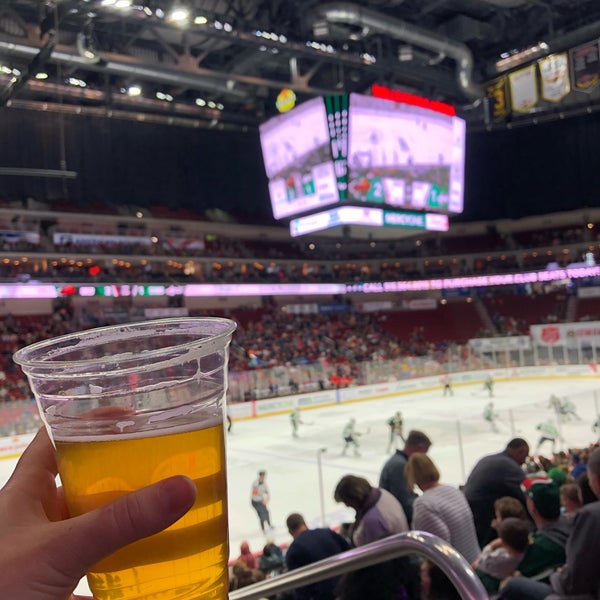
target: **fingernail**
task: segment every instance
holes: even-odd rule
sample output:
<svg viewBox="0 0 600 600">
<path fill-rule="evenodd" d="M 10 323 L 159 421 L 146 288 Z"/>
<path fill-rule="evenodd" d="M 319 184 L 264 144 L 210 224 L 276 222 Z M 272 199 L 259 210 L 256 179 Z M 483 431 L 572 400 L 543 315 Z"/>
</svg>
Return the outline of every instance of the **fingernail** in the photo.
<svg viewBox="0 0 600 600">
<path fill-rule="evenodd" d="M 166 511 L 170 513 L 180 513 L 190 508 L 194 501 L 196 496 L 196 489 L 193 483 L 189 478 L 182 476 L 176 476 L 165 480 L 160 483 L 159 492 L 159 498 Z"/>
</svg>

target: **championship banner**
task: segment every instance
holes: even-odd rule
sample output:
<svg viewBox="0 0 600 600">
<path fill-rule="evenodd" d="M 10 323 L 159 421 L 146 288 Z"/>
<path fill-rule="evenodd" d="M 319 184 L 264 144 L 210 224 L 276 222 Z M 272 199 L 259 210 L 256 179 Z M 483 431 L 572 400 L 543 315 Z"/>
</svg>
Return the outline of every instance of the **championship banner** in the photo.
<svg viewBox="0 0 600 600">
<path fill-rule="evenodd" d="M 508 76 L 510 87 L 512 106 L 513 111 L 521 113 L 527 113 L 538 103 L 538 97 L 536 77 L 536 69 L 534 64 L 530 66 L 510 74 Z"/>
<path fill-rule="evenodd" d="M 532 325 L 530 328 L 530 334 L 533 343 L 543 346 L 566 346 L 567 348 L 588 347 L 593 345 L 600 346 L 600 321 L 593 321 L 589 322 L 549 324 L 545 325 Z"/>
<path fill-rule="evenodd" d="M 508 81 L 506 77 L 500 77 L 486 84 L 485 89 L 485 94 L 492 102 L 492 112 L 491 117 L 494 122 L 499 122 L 505 120 L 508 116 L 510 112 L 510 100 L 508 90 Z"/>
<path fill-rule="evenodd" d="M 570 50 L 570 56 L 572 79 L 574 90 L 590 93 L 594 90 L 600 81 L 600 60 L 599 43 L 597 41 L 579 46 Z"/>
<path fill-rule="evenodd" d="M 570 92 L 570 85 L 568 63 L 568 58 L 566 53 L 560 53 L 551 55 L 538 61 L 538 67 L 540 72 L 541 86 L 541 94 L 544 99 L 551 102 L 558 102 Z"/>
</svg>

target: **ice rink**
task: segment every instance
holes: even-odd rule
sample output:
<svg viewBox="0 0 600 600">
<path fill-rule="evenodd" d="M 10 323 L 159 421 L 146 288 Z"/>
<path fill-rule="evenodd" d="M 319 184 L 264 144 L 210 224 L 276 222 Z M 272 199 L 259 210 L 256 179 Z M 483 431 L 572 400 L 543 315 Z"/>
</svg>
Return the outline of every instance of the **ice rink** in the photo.
<svg viewBox="0 0 600 600">
<path fill-rule="evenodd" d="M 535 425 L 550 418 L 558 426 L 563 438 L 556 449 L 586 445 L 597 438 L 591 428 L 596 418 L 600 396 L 600 379 L 555 378 L 546 380 L 496 382 L 493 399 L 477 384 L 454 386 L 454 396 L 443 397 L 441 390 L 422 392 L 302 411 L 298 438 L 293 438 L 288 413 L 275 416 L 234 422 L 227 440 L 231 558 L 238 557 L 241 540 L 248 540 L 253 551 L 261 550 L 265 542 L 256 514 L 250 504 L 251 485 L 259 469 L 265 469 L 272 499 L 270 506 L 274 530 L 267 534 L 281 544 L 288 544 L 291 539 L 285 528 L 285 519 L 290 512 L 301 512 L 311 526 L 320 526 L 323 520 L 331 527 L 353 518 L 353 512 L 333 501 L 333 491 L 340 478 L 349 473 L 365 476 L 373 485 L 377 485 L 380 471 L 389 454 L 387 450 L 389 435 L 386 420 L 399 410 L 403 413 L 405 434 L 410 429 L 422 429 L 434 442 L 429 454 L 440 470 L 442 482 L 455 485 L 463 483 L 474 463 L 483 455 L 500 451 L 512 436 L 525 437 L 534 451 L 539 435 Z M 575 405 L 581 418 L 559 423 L 547 402 L 551 394 L 569 398 Z M 351 417 L 356 418 L 356 429 L 364 434 L 360 438 L 360 456 L 355 457 L 351 450 L 343 457 L 342 429 Z M 498 417 L 498 433 L 481 417 L 484 405 L 493 400 Z M 14 468 L 15 460 L 0 460 L 0 483 L 4 483 Z M 539 452 L 550 456 L 551 447 L 547 443 Z M 87 588 L 83 583 L 78 592 L 85 592 Z"/>
</svg>

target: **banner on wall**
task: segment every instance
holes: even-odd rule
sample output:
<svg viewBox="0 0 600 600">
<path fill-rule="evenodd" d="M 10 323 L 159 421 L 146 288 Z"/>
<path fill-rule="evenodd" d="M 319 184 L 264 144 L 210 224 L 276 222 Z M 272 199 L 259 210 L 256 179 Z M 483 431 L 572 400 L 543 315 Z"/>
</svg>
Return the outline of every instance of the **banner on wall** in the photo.
<svg viewBox="0 0 600 600">
<path fill-rule="evenodd" d="M 530 330 L 532 342 L 538 345 L 551 347 L 556 346 L 571 348 L 596 346 L 600 348 L 600 321 L 589 321 L 591 322 L 569 323 L 561 323 L 541 325 L 531 325 Z"/>
<path fill-rule="evenodd" d="M 512 73 L 508 77 L 510 86 L 512 105 L 513 111 L 521 113 L 527 113 L 538 103 L 538 97 L 536 77 L 536 69 L 534 64 L 525 68 Z"/>
<path fill-rule="evenodd" d="M 485 89 L 486 97 L 492 99 L 492 112 L 491 117 L 494 122 L 499 122 L 505 120 L 508 116 L 510 112 L 510 100 L 508 90 L 508 83 L 506 77 L 500 77 L 486 84 Z"/>
<path fill-rule="evenodd" d="M 600 59 L 599 44 L 597 40 L 577 47 L 570 50 L 570 58 L 573 86 L 573 90 L 590 93 L 595 89 L 600 81 Z"/>
<path fill-rule="evenodd" d="M 570 91 L 570 83 L 567 53 L 560 53 L 551 55 L 538 61 L 538 67 L 540 72 L 541 88 L 541 94 L 544 99 L 551 102 L 558 102 L 564 98 Z"/>
</svg>

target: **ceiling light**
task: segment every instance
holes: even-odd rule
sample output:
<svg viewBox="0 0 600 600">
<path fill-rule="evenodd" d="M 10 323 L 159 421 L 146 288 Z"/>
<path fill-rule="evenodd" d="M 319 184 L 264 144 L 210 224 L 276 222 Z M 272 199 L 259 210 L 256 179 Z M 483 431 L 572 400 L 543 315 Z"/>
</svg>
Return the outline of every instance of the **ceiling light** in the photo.
<svg viewBox="0 0 600 600">
<path fill-rule="evenodd" d="M 195 102 L 198 106 L 202 107 L 206 106 L 206 100 L 203 100 L 205 99 L 198 97 L 200 98 L 196 98 Z"/>
<path fill-rule="evenodd" d="M 208 23 L 208 20 L 206 16 L 200 15 L 201 16 L 196 16 L 194 19 L 194 24 L 199 25 L 203 25 Z"/>
<path fill-rule="evenodd" d="M 208 107 L 212 109 L 216 108 L 216 103 L 213 101 L 208 101 Z"/>
<path fill-rule="evenodd" d="M 136 84 L 131 84 L 127 89 L 127 93 L 129 96 L 136 97 L 141 95 L 142 93 L 142 87 Z"/>
<path fill-rule="evenodd" d="M 189 10 L 185 7 L 177 6 L 172 9 L 167 18 L 168 21 L 178 24 L 182 24 L 186 23 L 189 19 Z"/>
<path fill-rule="evenodd" d="M 35 74 L 35 79 L 42 80 L 48 79 L 48 74 L 44 72 L 39 72 Z"/>
<path fill-rule="evenodd" d="M 131 0 L 116 0 L 116 3 L 114 4 L 115 8 L 120 9 L 127 9 L 131 7 Z"/>
<path fill-rule="evenodd" d="M 69 77 L 66 81 L 68 84 L 76 87 L 80 87 L 85 88 L 87 84 L 86 83 L 86 82 L 80 79 L 73 77 Z"/>
</svg>

